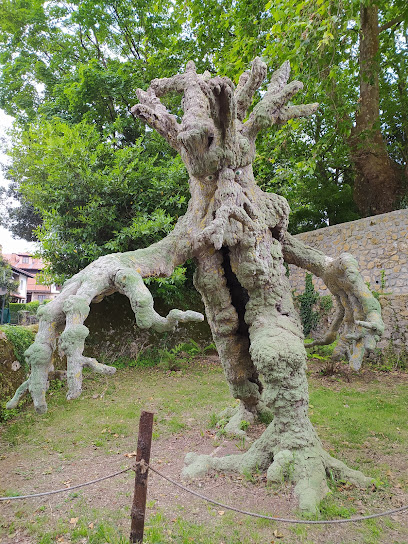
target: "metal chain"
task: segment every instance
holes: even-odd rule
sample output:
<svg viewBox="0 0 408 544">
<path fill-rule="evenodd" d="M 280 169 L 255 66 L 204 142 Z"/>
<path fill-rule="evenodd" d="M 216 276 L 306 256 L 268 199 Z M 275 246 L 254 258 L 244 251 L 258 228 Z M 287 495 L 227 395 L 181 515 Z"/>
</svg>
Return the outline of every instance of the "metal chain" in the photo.
<svg viewBox="0 0 408 544">
<path fill-rule="evenodd" d="M 109 479 L 129 471 L 132 470 L 132 467 L 128 467 L 128 468 L 100 478 L 84 483 L 73 486 L 52 491 L 45 492 L 27 495 L 7 497 L 0 497 L 0 501 L 4 501 L 22 499 L 40 497 L 69 491 L 97 483 L 101 481 Z"/>
<path fill-rule="evenodd" d="M 375 514 L 346 519 L 324 520 L 303 520 L 275 517 L 263 515 L 239 509 L 219 502 L 205 496 L 186 487 L 171 479 L 147 464 L 143 460 L 138 463 L 146 466 L 155 473 L 169 482 L 181 489 L 206 501 L 226 509 L 250 516 L 284 523 L 297 524 L 311 524 L 318 525 L 337 524 L 357 522 L 389 515 L 408 510 L 408 505 L 394 509 Z"/>
<path fill-rule="evenodd" d="M 186 487 L 166 476 L 148 464 L 142 459 L 133 466 L 97 479 L 70 487 L 51 491 L 27 495 L 7 497 L 0 497 L 0 501 L 6 501 L 31 498 L 40 497 L 69 491 L 97 483 L 117 476 L 127 472 L 133 469 L 134 471 L 136 465 L 140 465 L 145 470 L 148 468 L 165 480 L 179 488 L 199 498 L 223 508 L 246 515 L 267 520 L 293 524 L 312 524 L 317 525 L 337 524 L 358 522 L 366 520 L 390 515 L 408 510 L 408 505 L 375 514 L 346 519 L 326 520 L 302 520 L 268 516 L 239 509 L 214 500 Z"/>
</svg>

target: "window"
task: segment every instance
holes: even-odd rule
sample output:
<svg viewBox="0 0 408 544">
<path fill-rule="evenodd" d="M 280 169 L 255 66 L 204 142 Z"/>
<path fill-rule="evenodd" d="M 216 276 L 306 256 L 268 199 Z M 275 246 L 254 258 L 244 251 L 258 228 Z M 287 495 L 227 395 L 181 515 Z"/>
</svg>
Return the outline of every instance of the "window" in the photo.
<svg viewBox="0 0 408 544">
<path fill-rule="evenodd" d="M 38 295 L 38 301 L 40 302 L 44 302 L 42 301 L 46 300 L 46 295 Z"/>
<path fill-rule="evenodd" d="M 23 256 L 22 262 L 25 263 L 29 263 L 29 257 L 27 256 Z"/>
</svg>

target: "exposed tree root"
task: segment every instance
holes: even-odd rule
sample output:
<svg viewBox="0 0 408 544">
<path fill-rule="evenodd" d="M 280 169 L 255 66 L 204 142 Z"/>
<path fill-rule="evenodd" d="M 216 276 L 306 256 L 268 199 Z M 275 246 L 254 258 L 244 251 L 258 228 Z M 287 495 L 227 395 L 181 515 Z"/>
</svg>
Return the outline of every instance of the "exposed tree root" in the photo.
<svg viewBox="0 0 408 544">
<path fill-rule="evenodd" d="M 324 450 L 316 435 L 316 444 L 294 449 L 282 449 L 282 446 L 276 444 L 273 448 L 268 436 L 262 435 L 245 453 L 220 457 L 213 457 L 209 455 L 200 455 L 191 452 L 186 455 L 183 476 L 187 478 L 200 478 L 212 470 L 224 472 L 253 473 L 266 470 L 267 482 L 278 484 L 288 481 L 295 484 L 294 492 L 298 499 L 300 510 L 309 513 L 317 513 L 319 509 L 319 504 L 328 492 L 327 478 L 347 481 L 359 487 L 367 487 L 374 481 L 360 472 L 349 468 L 345 464 L 329 455 Z M 267 431 L 263 434 L 269 435 Z"/>
</svg>

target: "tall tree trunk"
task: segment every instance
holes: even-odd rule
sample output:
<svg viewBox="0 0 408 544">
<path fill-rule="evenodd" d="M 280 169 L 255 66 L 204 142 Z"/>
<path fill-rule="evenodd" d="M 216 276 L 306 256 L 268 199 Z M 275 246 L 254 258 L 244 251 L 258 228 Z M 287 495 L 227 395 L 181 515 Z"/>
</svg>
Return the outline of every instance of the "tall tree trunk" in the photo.
<svg viewBox="0 0 408 544">
<path fill-rule="evenodd" d="M 378 7 L 375 3 L 367 7 L 362 4 L 360 12 L 361 24 L 359 51 L 360 77 L 360 89 L 359 108 L 356 114 L 356 123 L 350 138 L 351 157 L 356 173 L 354 192 L 354 199 L 362 216 L 376 215 L 394 210 L 401 189 L 403 173 L 400 168 L 389 156 L 380 128 L 379 78 L 378 76 L 379 38 Z"/>
<path fill-rule="evenodd" d="M 267 415 L 272 420 L 260 438 L 243 454 L 219 458 L 191 453 L 186 456 L 184 475 L 195 477 L 211 469 L 243 471 L 266 470 L 268 480 L 280 483 L 285 477 L 294 483 L 301 509 L 316 513 L 319 501 L 327 494 L 326 474 L 332 474 L 358 485 L 368 485 L 371 480 L 358 471 L 352 470 L 326 453 L 308 417 L 307 359 L 299 319 L 294 308 L 283 259 L 312 271 L 323 279 L 338 301 L 339 309 L 328 337 L 332 342 L 344 316 L 346 333 L 339 339 L 337 348 L 348 354 L 353 365 L 358 368 L 366 347 L 372 348 L 383 329 L 378 301 L 372 296 L 358 272 L 356 262 L 349 254 L 334 260 L 293 240 L 287 232 L 290 208 L 283 197 L 261 191 L 255 181 L 252 168 L 257 133 L 264 128 L 315 112 L 319 104 L 286 105 L 302 86 L 298 81 L 289 82 L 289 64 L 285 63 L 272 76 L 266 92 L 245 121 L 246 113 L 266 75 L 266 65 L 257 57 L 250 70 L 242 75 L 236 88 L 229 79 L 197 73 L 193 62 L 188 63 L 184 74 L 153 80 L 147 91 L 137 90 L 139 102 L 131 111 L 157 130 L 180 154 L 188 170 L 191 196 L 187 212 L 165 239 L 145 249 L 100 258 L 68 281 L 59 297 L 40 310 L 41 320 L 36 340 L 25 354 L 31 366 L 31 376 L 18 389 L 7 407 L 12 409 L 27 390 L 31 392 L 37 412 L 44 413 L 47 408 L 45 397 L 59 325 L 66 326 L 59 339 L 59 350 L 67 355 L 68 399 L 77 398 L 81 391 L 83 366 L 108 375 L 115 370 L 82 355 L 88 330 L 84 323 L 91 303 L 117 290 L 130 299 L 138 327 L 162 331 L 171 330 L 180 322 L 203 320 L 201 314 L 189 311 L 171 310 L 165 319 L 155 312 L 152 297 L 142 279 L 146 277 L 170 275 L 176 266 L 193 257 L 197 263 L 195 284 L 203 297 L 209 322 L 232 394 L 240 401 L 225 430 L 243 434 L 242 424 Z M 175 91 L 182 94 L 184 114 L 180 123 L 165 107 L 159 97 Z"/>
</svg>

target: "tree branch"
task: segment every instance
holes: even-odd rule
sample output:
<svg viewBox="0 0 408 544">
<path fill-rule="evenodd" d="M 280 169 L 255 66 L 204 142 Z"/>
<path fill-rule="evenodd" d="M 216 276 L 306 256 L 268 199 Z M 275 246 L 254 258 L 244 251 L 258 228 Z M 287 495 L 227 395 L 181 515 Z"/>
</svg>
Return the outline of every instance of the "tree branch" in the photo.
<svg viewBox="0 0 408 544">
<path fill-rule="evenodd" d="M 152 296 L 143 281 L 144 277 L 161 276 L 170 276 L 175 267 L 190 259 L 192 251 L 190 239 L 186 233 L 188 221 L 184 215 L 178 222 L 173 232 L 159 242 L 147 248 L 120 254 L 106 255 L 96 260 L 65 283 L 61 294 L 48 304 L 41 307 L 38 313 L 39 319 L 39 329 L 34 342 L 25 353 L 31 372 L 28 380 L 19 387 L 11 401 L 7 404 L 8 408 L 15 407 L 22 396 L 29 390 L 37 413 L 45 413 L 47 409 L 45 396 L 48 385 L 48 374 L 53 371 L 52 354 L 56 346 L 58 332 L 64 328 L 59 340 L 59 351 L 67 356 L 68 399 L 76 398 L 81 394 L 82 384 L 82 368 L 88 367 L 97 372 L 107 374 L 115 373 L 115 369 L 107 365 L 102 365 L 93 359 L 83 356 L 84 343 L 89 332 L 84 322 L 89 312 L 91 301 L 100 301 L 103 297 L 116 291 L 122 292 L 129 298 L 134 311 L 137 325 L 142 328 L 152 328 L 157 331 L 166 331 L 174 329 L 178 322 L 203 321 L 203 315 L 192 311 L 171 310 L 167 317 L 160 316 L 154 309 Z"/>
<path fill-rule="evenodd" d="M 303 88 L 303 84 L 298 81 L 294 81 L 282 87 L 275 81 L 271 81 L 272 89 L 267 91 L 263 98 L 254 108 L 248 120 L 244 125 L 242 134 L 252 141 L 256 138 L 258 132 L 278 122 L 281 115 L 289 115 L 288 111 L 282 111 L 285 105 L 297 92 Z"/>
<path fill-rule="evenodd" d="M 160 135 L 164 137 L 173 148 L 179 151 L 180 145 L 178 138 L 180 127 L 175 116 L 169 113 L 165 107 L 157 97 L 153 89 L 150 87 L 146 92 L 140 89 L 137 89 L 136 93 L 140 103 L 135 105 L 131 109 L 132 114 L 140 118 L 150 126 L 156 130 Z"/>
<path fill-rule="evenodd" d="M 319 345 L 330 343 L 334 340 L 341 324 L 344 323 L 344 330 L 341 334 L 339 340 L 332 357 L 335 361 L 346 357 L 355 371 L 360 368 L 366 349 L 373 349 L 378 338 L 384 332 L 384 326 L 381 316 L 381 308 L 379 302 L 374 298 L 361 277 L 356 260 L 349 253 L 344 253 L 335 259 L 326 256 L 320 251 L 310 247 L 297 240 L 286 232 L 282 247 L 285 262 L 298 266 L 311 272 L 322 279 L 329 290 L 335 296 L 338 306 L 335 318 L 327 335 L 322 339 L 318 341 Z"/>
<path fill-rule="evenodd" d="M 237 118 L 242 121 L 246 114 L 247 110 L 251 105 L 255 93 L 265 79 L 267 71 L 267 65 L 257 56 L 252 63 L 251 70 L 243 73 L 240 78 L 235 93 L 235 98 L 237 106 Z"/>
<path fill-rule="evenodd" d="M 380 26 L 378 30 L 379 30 L 380 33 L 390 28 L 398 25 L 405 20 L 404 15 L 400 15 L 392 19 L 388 22 Z"/>
</svg>

